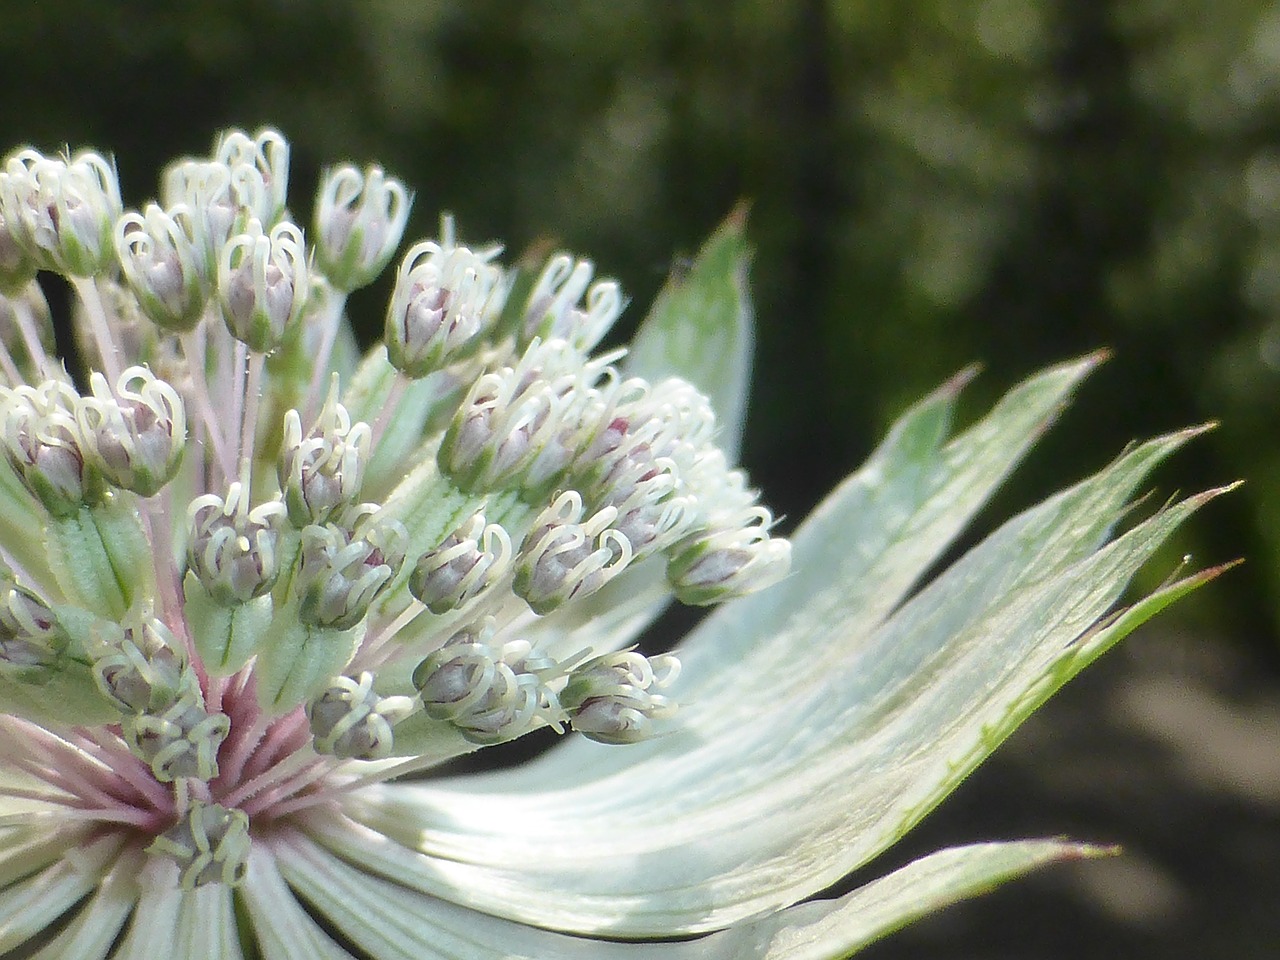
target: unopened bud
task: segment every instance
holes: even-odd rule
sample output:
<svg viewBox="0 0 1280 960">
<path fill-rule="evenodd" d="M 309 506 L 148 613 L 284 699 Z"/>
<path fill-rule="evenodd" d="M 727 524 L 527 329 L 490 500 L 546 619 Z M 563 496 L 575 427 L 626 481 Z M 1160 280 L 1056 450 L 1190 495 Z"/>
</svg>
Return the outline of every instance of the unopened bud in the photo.
<svg viewBox="0 0 1280 960">
<path fill-rule="evenodd" d="M 716 527 L 690 537 L 679 546 L 668 563 L 667 576 L 679 601 L 695 605 L 709 605 L 762 590 L 780 581 L 789 573 L 791 552 L 790 541 L 768 536 L 772 518 L 767 508 L 755 507 L 741 515 L 732 526 Z"/>
<path fill-rule="evenodd" d="M 223 318 L 230 333 L 258 353 L 270 353 L 280 344 L 288 327 L 301 315 L 309 287 L 305 242 L 299 229 L 288 221 L 280 222 L 265 235 L 261 222 L 255 218 L 249 221 L 245 231 L 229 238 L 220 255 L 218 269 L 218 292 Z"/>
<path fill-rule="evenodd" d="M 575 261 L 570 255 L 561 253 L 556 255 L 548 262 L 530 296 L 520 330 L 519 342 L 523 347 L 535 340 L 561 339 L 584 351 L 589 351 L 603 338 L 620 314 L 624 305 L 619 285 L 611 280 L 602 280 L 588 287 L 594 272 L 593 264 L 585 260 Z M 580 307 L 579 302 L 584 292 L 588 295 L 586 309 Z"/>
<path fill-rule="evenodd" d="M 576 491 L 566 491 L 538 516 L 525 539 L 517 560 L 513 589 L 536 613 L 546 614 L 575 596 L 586 596 L 596 591 L 624 569 L 632 559 L 633 551 L 626 537 L 611 526 L 617 515 L 616 508 L 606 507 L 585 520 L 582 499 Z"/>
<path fill-rule="evenodd" d="M 249 485 L 246 478 L 230 485 L 226 499 L 210 493 L 197 498 L 188 507 L 188 561 L 190 569 L 216 602 L 224 606 L 243 604 L 266 593 L 274 584 L 280 572 L 280 537 L 285 524 L 286 508 L 280 500 L 273 500 L 249 510 Z"/>
<path fill-rule="evenodd" d="M 487 524 L 482 513 L 477 513 L 451 534 L 437 547 L 420 557 L 408 581 L 409 591 L 434 614 L 443 614 L 462 606 L 472 600 L 501 577 L 510 566 L 513 550 L 509 534 L 500 524 Z"/>
<path fill-rule="evenodd" d="M 78 277 L 96 276 L 108 270 L 114 253 L 112 239 L 114 226 L 123 209 L 114 165 L 95 152 L 83 151 L 69 159 L 49 158 L 28 147 L 11 156 L 5 165 L 6 182 L 0 193 L 7 230 L 39 267 Z"/>
<path fill-rule="evenodd" d="M 152 773 L 159 782 L 170 783 L 182 778 L 195 778 L 207 782 L 218 776 L 217 752 L 230 730 L 230 718 L 223 713 L 209 714 L 205 709 L 198 690 L 191 690 L 165 710 L 136 713 L 126 717 L 122 722 L 123 736 L 132 753 L 150 766 Z"/>
<path fill-rule="evenodd" d="M 623 651 L 596 658 L 573 670 L 560 696 L 560 702 L 569 715 L 572 728 L 590 739 L 609 744 L 625 744 L 638 742 L 652 736 L 653 721 L 669 718 L 677 712 L 677 705 L 668 698 L 653 691 L 669 686 L 679 674 L 680 663 L 674 656 L 664 655 L 648 658 L 633 651 Z"/>
<path fill-rule="evenodd" d="M 134 366 L 125 370 L 120 376 L 113 396 L 104 376 L 95 370 L 90 377 L 92 396 L 79 399 L 76 406 L 76 418 L 82 435 L 85 453 L 110 484 L 146 497 L 152 496 L 173 478 L 180 465 L 186 443 L 186 421 L 183 400 L 173 387 L 156 377 L 146 367 Z"/>
<path fill-rule="evenodd" d="M 115 248 L 125 279 L 146 316 L 163 329 L 175 332 L 191 331 L 199 323 L 210 294 L 207 258 L 203 249 L 197 242 L 197 227 L 190 209 L 181 203 L 168 211 L 150 203 L 142 214 L 130 211 L 117 222 L 114 235 Z"/>
<path fill-rule="evenodd" d="M 395 576 L 403 562 L 407 533 L 399 522 L 382 522 L 377 519 L 376 508 L 361 508 L 348 522 L 309 526 L 303 530 L 299 565 L 294 587 L 300 601 L 298 617 L 305 623 L 339 630 L 349 629 L 361 621 L 372 603 Z"/>
<path fill-rule="evenodd" d="M 475 252 L 445 240 L 441 243 L 429 241 L 412 246 L 401 264 L 386 319 L 384 339 L 390 362 L 407 376 L 417 379 L 469 354 L 499 314 L 507 289 L 501 269 L 489 262 L 498 250 Z"/>
<path fill-rule="evenodd" d="M 363 174 L 353 166 L 344 165 L 325 173 L 319 189 L 315 218 L 317 259 L 324 273 L 337 289 L 349 292 L 367 285 L 384 269 L 400 242 L 409 214 L 412 199 L 400 180 L 386 177 L 379 166 L 369 166 Z"/>
<path fill-rule="evenodd" d="M 148 853 L 173 859 L 179 867 L 182 888 L 189 891 L 210 883 L 221 883 L 231 886 L 239 885 L 246 875 L 251 844 L 248 815 L 243 811 L 195 799 L 177 823 L 147 846 Z"/>
<path fill-rule="evenodd" d="M 99 627 L 95 636 L 96 649 L 93 667 L 94 677 L 102 693 L 126 713 L 166 711 L 195 687 L 196 681 L 168 628 L 156 618 L 144 614 L 132 618 L 123 625 L 105 624 Z"/>
<path fill-rule="evenodd" d="M 28 682 L 38 683 L 48 679 L 50 669 L 68 644 L 68 638 L 58 621 L 56 614 L 30 590 L 13 582 L 10 577 L 0 577 L 0 676 Z"/>
<path fill-rule="evenodd" d="M 516 640 L 494 648 L 491 627 L 480 632 L 463 631 L 421 662 L 413 673 L 413 683 L 429 717 L 450 721 L 468 740 L 486 745 L 513 739 L 542 726 L 562 723 L 563 715 L 556 698 L 545 683 L 548 677 L 558 672 L 558 665 L 549 660 L 532 657 L 528 643 Z"/>
<path fill-rule="evenodd" d="M 368 760 L 381 759 L 391 754 L 393 743 L 393 726 L 414 710 L 413 699 L 403 696 L 379 696 L 373 689 L 374 675 L 364 671 L 357 679 L 345 676 L 335 677 L 329 687 L 310 702 L 306 709 L 317 752 L 344 758 Z"/>
<path fill-rule="evenodd" d="M 289 176 L 289 145 L 280 132 L 264 127 L 251 137 L 242 131 L 233 129 L 220 134 L 214 147 L 213 160 L 230 170 L 230 185 L 237 205 L 267 226 L 275 225 L 284 214 Z"/>
<path fill-rule="evenodd" d="M 0 423 L 3 429 L 3 447 L 5 455 L 24 484 L 55 517 L 73 516 L 83 505 L 101 502 L 105 488 L 98 472 L 85 458 L 83 439 L 74 413 L 79 398 L 70 385 L 52 378 L 36 387 L 21 385 L 11 390 L 0 390 Z"/>
<path fill-rule="evenodd" d="M 335 373 L 328 397 L 308 435 L 303 435 L 301 417 L 296 410 L 287 410 L 284 420 L 284 440 L 278 465 L 278 478 L 291 523 L 300 528 L 327 520 L 334 512 L 356 501 L 370 456 L 372 441 L 371 427 L 363 422 L 352 423 L 347 409 L 337 401 L 337 377 Z"/>
</svg>

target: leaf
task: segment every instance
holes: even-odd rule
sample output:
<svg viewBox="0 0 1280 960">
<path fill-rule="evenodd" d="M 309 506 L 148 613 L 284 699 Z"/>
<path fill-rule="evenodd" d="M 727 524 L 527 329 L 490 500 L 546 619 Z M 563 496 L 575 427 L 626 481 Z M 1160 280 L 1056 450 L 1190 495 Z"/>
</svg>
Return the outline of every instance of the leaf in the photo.
<svg viewBox="0 0 1280 960">
<path fill-rule="evenodd" d="M 1193 430 L 1140 445 L 1100 473 L 1008 522 L 904 605 L 904 595 L 1031 440 L 1087 365 L 1053 369 L 1014 391 L 983 421 L 950 443 L 939 445 L 953 392 L 943 391 L 911 411 L 870 463 L 821 507 L 796 536 L 797 574 L 770 592 L 730 606 L 703 623 L 681 650 L 687 667 L 673 693 L 684 705 L 676 732 L 624 751 L 572 741 L 530 766 L 463 782 L 379 787 L 351 798 L 346 809 L 355 818 L 441 861 L 431 892 L 540 925 L 597 934 L 635 936 L 706 931 L 763 915 L 816 893 L 875 856 L 934 805 L 1058 684 L 1061 668 L 1157 546 L 1207 495 L 1163 510 L 1108 546 L 1101 546 L 1148 470 L 1193 435 Z"/>
<path fill-rule="evenodd" d="M 737 459 L 745 416 L 753 345 L 750 301 L 745 280 L 750 253 L 744 234 L 747 210 L 739 206 L 707 240 L 687 273 L 671 275 L 631 343 L 629 355 L 624 365 L 625 373 L 657 382 L 676 375 L 692 383 L 710 399 L 719 425 L 717 440 L 731 463 Z"/>
<path fill-rule="evenodd" d="M 374 834 L 361 833 L 348 826 L 330 826 L 321 839 L 328 844 L 347 833 L 346 842 L 336 841 L 337 856 L 300 837 L 290 838 L 279 856 L 281 870 L 305 900 L 376 960 L 419 960 L 466 957 L 470 960 L 787 960 L 836 960 L 943 906 L 984 892 L 1006 880 L 1053 861 L 1101 855 L 1100 849 L 1055 840 L 981 844 L 944 850 L 916 861 L 839 899 L 813 901 L 690 942 L 632 943 L 590 941 L 525 926 L 443 902 L 415 889 L 414 873 L 432 869 L 428 858 L 419 857 L 420 866 L 410 862 L 411 852 Z M 367 868 L 399 882 L 368 875 Z"/>
</svg>

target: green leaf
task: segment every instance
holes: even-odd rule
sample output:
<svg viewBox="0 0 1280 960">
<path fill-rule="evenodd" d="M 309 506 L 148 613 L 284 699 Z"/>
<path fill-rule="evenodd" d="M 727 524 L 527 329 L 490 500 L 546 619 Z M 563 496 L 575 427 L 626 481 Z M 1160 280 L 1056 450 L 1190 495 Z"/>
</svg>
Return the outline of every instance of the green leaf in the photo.
<svg viewBox="0 0 1280 960">
<path fill-rule="evenodd" d="M 737 457 L 744 422 L 751 365 L 753 337 L 746 271 L 751 253 L 744 236 L 746 210 L 739 206 L 710 237 L 687 272 L 673 274 L 659 294 L 632 343 L 624 366 L 626 374 L 644 377 L 654 383 L 673 375 L 691 382 L 710 399 L 719 424 L 718 442 L 731 462 Z"/>
<path fill-rule="evenodd" d="M 764 960 L 832 960 L 843 957 L 934 910 L 981 893 L 1010 878 L 1055 861 L 1102 855 L 1108 851 L 1055 840 L 981 844 L 944 850 L 914 862 L 837 900 L 808 902 L 694 941 L 632 944 L 592 941 L 529 927 L 446 903 L 415 888 L 434 867 L 430 859 L 409 860 L 413 854 L 377 835 L 355 831 L 336 845 L 336 855 L 301 837 L 288 837 L 279 854 L 280 870 L 303 899 L 376 960 L 423 960 L 464 957 L 474 960 Z M 352 827 L 331 825 L 325 832 L 326 844 Z"/>
<path fill-rule="evenodd" d="M 1056 368 L 1015 390 L 984 420 L 949 443 L 941 443 L 954 388 L 943 390 L 909 412 L 871 462 L 820 508 L 795 537 L 796 574 L 773 590 L 728 606 L 704 622 L 680 650 L 686 668 L 672 692 L 683 706 L 675 732 L 623 751 L 572 740 L 533 764 L 478 780 L 385 786 L 365 791 L 346 807 L 352 816 L 440 860 L 433 892 L 546 927 L 627 936 L 701 932 L 763 915 L 816 893 L 872 858 L 909 828 L 1061 682 L 1063 656 L 1071 660 L 1142 563 L 1208 495 L 1165 509 L 1105 547 L 1106 537 L 1149 470 L 1194 434 L 1193 430 L 1140 445 L 1103 471 L 1007 523 L 907 602 L 905 595 L 1056 409 L 1088 363 Z M 1135 619 L 1123 616 L 1111 629 L 1130 629 Z"/>
</svg>

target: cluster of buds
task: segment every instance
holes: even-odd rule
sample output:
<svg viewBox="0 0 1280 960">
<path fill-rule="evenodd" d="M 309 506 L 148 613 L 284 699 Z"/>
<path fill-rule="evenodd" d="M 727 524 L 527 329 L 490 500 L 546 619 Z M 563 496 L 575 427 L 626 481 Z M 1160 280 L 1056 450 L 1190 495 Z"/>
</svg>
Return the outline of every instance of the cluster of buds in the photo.
<svg viewBox="0 0 1280 960">
<path fill-rule="evenodd" d="M 119 625 L 103 621 L 97 625 L 93 654 L 93 674 L 101 693 L 123 713 L 122 728 L 125 741 L 133 753 L 147 764 L 158 782 L 171 783 L 181 778 L 195 778 L 206 782 L 218 776 L 217 750 L 230 731 L 230 720 L 225 714 L 208 712 L 194 671 L 166 624 L 148 613 L 138 612 Z"/>
<path fill-rule="evenodd" d="M 503 265 L 500 245 L 464 245 L 445 216 L 439 237 L 412 245 L 400 262 L 380 344 L 358 365 L 341 330 L 347 295 L 373 281 L 394 259 L 412 204 L 407 189 L 377 167 L 336 166 L 321 178 L 310 242 L 288 211 L 289 146 L 275 130 L 224 133 L 207 156 L 180 160 L 165 172 L 157 200 L 125 212 L 111 162 L 88 151 L 53 159 L 27 147 L 5 158 L 0 175 L 0 521 L 0 561 L 20 571 L 23 584 L 0 565 L 0 680 L 92 699 L 91 720 L 78 719 L 74 705 L 50 710 L 67 731 L 103 725 L 90 739 L 137 775 L 144 764 L 146 811 L 125 810 L 118 819 L 155 833 L 150 849 L 177 862 L 184 888 L 240 879 L 248 852 L 248 817 L 309 805 L 354 762 L 391 759 L 424 742 L 448 751 L 503 742 L 547 726 L 618 744 L 644 739 L 674 713 L 675 657 L 610 652 L 624 640 L 586 648 L 571 606 L 594 594 L 601 605 L 662 569 L 680 599 L 707 604 L 761 588 L 786 573 L 788 544 L 770 536 L 772 517 L 716 447 L 712 405 L 690 382 L 629 376 L 622 349 L 594 353 L 624 307 L 621 289 L 586 260 L 558 252 L 527 274 Z M 36 277 L 47 269 L 71 279 L 83 379 L 65 373 Z"/>
<path fill-rule="evenodd" d="M 112 392 L 104 375 L 95 371 L 91 377 L 92 395 L 82 398 L 68 382 L 52 378 L 35 387 L 0 388 L 0 416 L 3 422 L 4 453 L 16 474 L 51 514 L 63 517 L 102 500 L 106 484 L 147 497 L 154 495 L 175 476 L 181 462 L 187 438 L 185 408 L 181 397 L 174 388 L 144 367 L 136 366 L 123 371 Z"/>
<path fill-rule="evenodd" d="M 542 726 L 561 724 L 565 717 L 550 683 L 564 675 L 563 665 L 537 654 L 526 640 L 500 640 L 491 621 L 458 633 L 417 665 L 411 680 L 428 716 L 451 723 L 468 739 L 479 744 L 491 744 L 514 739 Z"/>
</svg>

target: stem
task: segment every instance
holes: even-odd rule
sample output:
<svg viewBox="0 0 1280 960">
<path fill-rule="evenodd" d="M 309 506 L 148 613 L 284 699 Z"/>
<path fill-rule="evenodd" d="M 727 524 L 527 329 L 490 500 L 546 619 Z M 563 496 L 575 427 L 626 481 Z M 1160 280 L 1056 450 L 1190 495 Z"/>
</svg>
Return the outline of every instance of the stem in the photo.
<svg viewBox="0 0 1280 960">
<path fill-rule="evenodd" d="M 192 393 L 201 424 L 207 433 L 215 455 L 215 461 L 221 473 L 223 482 L 234 476 L 234 461 L 221 427 L 218 416 L 213 407 L 205 372 L 205 342 L 198 329 L 183 335 L 181 340 L 192 382 Z"/>
<path fill-rule="evenodd" d="M 97 345 L 102 360 L 103 370 L 111 386 L 115 387 L 122 372 L 119 348 L 113 337 L 105 307 L 95 280 L 90 277 L 71 277 L 71 282 L 88 315 L 91 332 Z"/>
<path fill-rule="evenodd" d="M 321 318 L 321 337 L 314 363 L 312 376 L 305 395 L 305 410 L 304 423 L 312 421 L 321 402 L 321 385 L 325 380 L 340 324 L 342 313 L 348 293 L 335 291 L 331 295 L 325 312 Z"/>
<path fill-rule="evenodd" d="M 241 461 L 253 458 L 256 447 L 256 431 L 261 390 L 261 380 L 265 359 L 265 355 L 254 352 L 249 356 L 240 435 L 239 456 Z"/>
<path fill-rule="evenodd" d="M 9 301 L 16 322 L 31 360 L 41 378 L 49 378 L 52 374 L 52 364 L 40 340 L 34 314 L 25 298 L 20 296 Z M 39 286 L 33 279 L 32 285 Z"/>
</svg>

